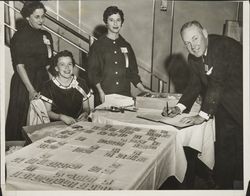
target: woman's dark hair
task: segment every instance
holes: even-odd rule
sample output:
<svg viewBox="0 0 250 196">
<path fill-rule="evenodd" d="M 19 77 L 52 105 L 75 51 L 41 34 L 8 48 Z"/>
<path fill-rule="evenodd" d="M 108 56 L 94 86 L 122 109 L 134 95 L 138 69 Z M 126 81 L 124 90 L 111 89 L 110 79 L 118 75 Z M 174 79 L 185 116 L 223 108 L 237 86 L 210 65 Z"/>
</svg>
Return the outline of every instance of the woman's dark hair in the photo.
<svg viewBox="0 0 250 196">
<path fill-rule="evenodd" d="M 45 14 L 47 11 L 44 5 L 39 1 L 25 1 L 25 2 L 21 11 L 20 12 L 23 17 L 24 18 L 28 17 L 37 9 L 43 9 Z"/>
<path fill-rule="evenodd" d="M 66 50 L 62 51 L 61 51 L 56 54 L 53 58 L 52 63 L 49 69 L 50 73 L 54 76 L 58 75 L 57 74 L 56 70 L 55 69 L 56 65 L 57 67 L 58 59 L 61 57 L 70 57 L 72 60 L 73 66 L 75 66 L 75 61 L 73 55 L 70 51 Z"/>
<path fill-rule="evenodd" d="M 124 14 L 122 10 L 121 10 L 116 6 L 111 6 L 107 8 L 106 9 L 103 14 L 103 20 L 106 25 L 107 23 L 108 17 L 114 14 L 117 14 L 117 12 L 120 16 L 122 21 L 122 25 L 124 21 Z"/>
</svg>

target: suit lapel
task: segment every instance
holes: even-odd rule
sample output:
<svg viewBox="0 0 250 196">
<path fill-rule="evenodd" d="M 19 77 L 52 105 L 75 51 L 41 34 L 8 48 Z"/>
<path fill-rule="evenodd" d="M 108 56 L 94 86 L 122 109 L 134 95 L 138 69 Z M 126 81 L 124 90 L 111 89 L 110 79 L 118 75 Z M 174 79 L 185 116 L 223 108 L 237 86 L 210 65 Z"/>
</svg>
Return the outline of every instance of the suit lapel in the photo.
<svg viewBox="0 0 250 196">
<path fill-rule="evenodd" d="M 199 74 L 200 77 L 203 84 L 206 85 L 207 85 L 208 82 L 206 72 L 205 74 L 205 70 L 203 64 L 202 58 L 197 58 L 195 62 L 195 69 L 198 70 Z"/>
</svg>

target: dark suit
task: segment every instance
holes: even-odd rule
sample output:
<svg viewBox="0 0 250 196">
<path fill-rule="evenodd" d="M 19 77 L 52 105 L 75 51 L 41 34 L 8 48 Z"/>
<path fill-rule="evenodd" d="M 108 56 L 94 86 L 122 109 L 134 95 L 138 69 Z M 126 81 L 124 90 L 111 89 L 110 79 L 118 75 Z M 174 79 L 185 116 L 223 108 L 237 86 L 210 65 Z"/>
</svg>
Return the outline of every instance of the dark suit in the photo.
<svg viewBox="0 0 250 196">
<path fill-rule="evenodd" d="M 232 186 L 233 179 L 242 180 L 243 156 L 243 147 L 242 143 L 243 127 L 243 95 L 242 64 L 242 46 L 239 42 L 227 37 L 216 35 L 209 35 L 208 40 L 208 48 L 206 57 L 197 58 L 189 53 L 188 60 L 191 71 L 190 81 L 179 102 L 186 106 L 188 111 L 191 108 L 199 93 L 203 98 L 201 110 L 211 116 L 215 115 L 216 123 L 216 162 L 215 166 L 217 183 L 222 187 L 227 188 L 233 187 Z M 210 70 L 212 66 L 212 73 L 208 76 L 205 71 L 204 64 L 208 65 Z M 236 171 L 235 175 L 233 171 Z"/>
</svg>

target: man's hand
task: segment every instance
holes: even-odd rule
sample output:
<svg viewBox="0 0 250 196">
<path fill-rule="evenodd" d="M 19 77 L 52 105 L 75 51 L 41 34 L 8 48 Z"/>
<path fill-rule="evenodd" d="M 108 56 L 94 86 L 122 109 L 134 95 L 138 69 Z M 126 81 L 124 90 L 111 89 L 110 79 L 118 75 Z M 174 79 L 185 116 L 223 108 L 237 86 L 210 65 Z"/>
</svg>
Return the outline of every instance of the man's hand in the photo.
<svg viewBox="0 0 250 196">
<path fill-rule="evenodd" d="M 176 106 L 174 107 L 169 108 L 169 111 L 167 111 L 167 107 L 164 107 L 163 110 L 162 114 L 163 116 L 167 116 L 172 118 L 178 115 L 179 114 L 181 114 L 181 111 L 179 107 Z"/>
<path fill-rule="evenodd" d="M 182 118 L 180 121 L 187 124 L 192 124 L 197 125 L 201 124 L 206 120 L 204 118 L 198 115 L 195 116 L 187 117 Z"/>
</svg>

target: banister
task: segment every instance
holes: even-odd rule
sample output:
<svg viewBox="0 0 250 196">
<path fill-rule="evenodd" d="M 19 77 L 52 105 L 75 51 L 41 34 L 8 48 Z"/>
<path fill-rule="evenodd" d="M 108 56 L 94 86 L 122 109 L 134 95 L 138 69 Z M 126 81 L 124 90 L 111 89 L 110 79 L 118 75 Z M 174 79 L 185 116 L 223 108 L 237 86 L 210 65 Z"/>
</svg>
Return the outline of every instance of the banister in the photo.
<svg viewBox="0 0 250 196">
<path fill-rule="evenodd" d="M 43 26 L 44 28 L 50 32 L 54 34 L 58 37 L 62 39 L 73 46 L 85 53 L 88 53 L 88 51 L 78 46 L 66 38 L 55 32 L 48 27 L 44 25 Z"/>
<path fill-rule="evenodd" d="M 87 38 L 77 32 L 73 30 L 72 29 L 61 22 L 55 19 L 49 15 L 47 14 L 45 14 L 46 18 L 48 19 L 59 26 L 60 27 L 64 28 L 66 30 L 77 37 L 78 38 L 88 43 L 89 41 Z"/>
</svg>

